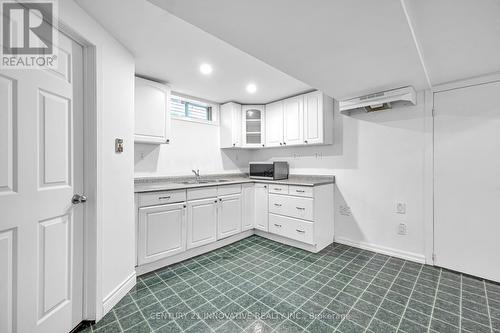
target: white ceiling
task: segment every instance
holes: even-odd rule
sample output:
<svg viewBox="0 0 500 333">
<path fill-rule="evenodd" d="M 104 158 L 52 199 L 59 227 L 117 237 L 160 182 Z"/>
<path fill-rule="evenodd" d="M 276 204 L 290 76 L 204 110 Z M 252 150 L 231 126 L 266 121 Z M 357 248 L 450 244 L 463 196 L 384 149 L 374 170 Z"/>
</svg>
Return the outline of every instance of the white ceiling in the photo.
<svg viewBox="0 0 500 333">
<path fill-rule="evenodd" d="M 169 83 L 174 91 L 218 102 L 235 101 L 248 104 L 255 103 L 265 103 L 302 92 L 311 90 L 311 87 L 219 39 L 144 0 L 76 0 L 79 5 L 87 11 L 134 54 L 136 62 L 136 73 Z M 214 69 L 210 77 L 200 74 L 199 67 L 202 62 L 210 63 Z M 245 89 L 248 82 L 254 82 L 258 87 L 257 93 L 250 95 Z"/>
<path fill-rule="evenodd" d="M 420 89 L 446 82 L 500 71 L 500 0 L 311 0 L 307 1 L 289 0 L 149 0 L 179 17 L 296 78 L 337 98 L 344 98 L 388 88 L 410 85 Z M 421 58 L 417 50 L 417 44 L 421 51 Z M 410 26 L 414 28 L 414 40 Z"/>
</svg>

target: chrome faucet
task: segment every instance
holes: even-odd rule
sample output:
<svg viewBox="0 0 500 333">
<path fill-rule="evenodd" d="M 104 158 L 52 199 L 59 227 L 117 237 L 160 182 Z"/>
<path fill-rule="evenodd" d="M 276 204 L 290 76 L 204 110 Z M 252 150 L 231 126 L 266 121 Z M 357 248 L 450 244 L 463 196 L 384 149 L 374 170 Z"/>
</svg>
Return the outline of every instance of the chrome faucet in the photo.
<svg viewBox="0 0 500 333">
<path fill-rule="evenodd" d="M 195 170 L 193 168 L 192 172 L 195 174 L 196 180 L 197 181 L 201 180 L 200 179 L 200 173 L 199 169 Z"/>
</svg>

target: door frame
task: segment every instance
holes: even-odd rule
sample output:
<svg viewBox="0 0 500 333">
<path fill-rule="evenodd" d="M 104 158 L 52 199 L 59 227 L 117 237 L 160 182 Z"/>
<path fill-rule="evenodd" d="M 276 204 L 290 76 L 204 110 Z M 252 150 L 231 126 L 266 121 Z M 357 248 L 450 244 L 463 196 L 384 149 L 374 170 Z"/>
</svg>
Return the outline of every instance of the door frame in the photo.
<svg viewBox="0 0 500 333">
<path fill-rule="evenodd" d="M 96 320 L 102 317 L 102 307 L 101 263 L 100 255 L 102 246 L 101 235 L 101 219 L 99 214 L 101 203 L 98 189 L 101 187 L 98 157 L 100 152 L 97 128 L 98 124 L 97 61 L 97 47 L 59 18 L 56 28 L 82 46 L 83 52 L 83 99 L 83 150 L 83 193 L 89 198 L 84 206 L 83 221 L 84 225 L 83 238 L 83 293 L 82 320 Z"/>
<path fill-rule="evenodd" d="M 424 196 L 423 200 L 424 206 L 424 227 L 424 252 L 426 264 L 435 265 L 435 233 L 434 233 L 436 222 L 435 195 L 435 157 L 434 153 L 435 141 L 435 133 L 434 118 L 435 114 L 434 103 L 435 94 L 442 92 L 491 83 L 500 81 L 500 73 L 494 73 L 477 77 L 461 80 L 444 83 L 425 90 L 424 121 Z"/>
</svg>

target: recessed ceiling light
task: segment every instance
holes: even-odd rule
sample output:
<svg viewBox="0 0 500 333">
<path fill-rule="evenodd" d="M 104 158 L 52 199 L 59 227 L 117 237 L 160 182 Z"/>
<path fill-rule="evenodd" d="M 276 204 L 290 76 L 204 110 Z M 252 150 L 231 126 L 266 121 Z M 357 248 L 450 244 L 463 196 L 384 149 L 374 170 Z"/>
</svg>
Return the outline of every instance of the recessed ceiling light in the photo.
<svg viewBox="0 0 500 333">
<path fill-rule="evenodd" d="M 249 83 L 246 87 L 247 92 L 252 94 L 256 92 L 257 90 L 257 86 L 253 83 Z"/>
<path fill-rule="evenodd" d="M 208 75 L 212 73 L 213 69 L 211 65 L 206 63 L 202 63 L 199 68 L 201 73 L 205 75 Z"/>
</svg>

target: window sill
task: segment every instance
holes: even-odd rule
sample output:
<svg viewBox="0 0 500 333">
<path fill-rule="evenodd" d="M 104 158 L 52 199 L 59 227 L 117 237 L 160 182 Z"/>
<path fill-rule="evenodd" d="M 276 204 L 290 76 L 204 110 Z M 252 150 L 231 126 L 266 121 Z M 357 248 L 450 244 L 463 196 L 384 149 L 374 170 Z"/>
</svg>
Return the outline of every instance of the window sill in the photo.
<svg viewBox="0 0 500 333">
<path fill-rule="evenodd" d="M 184 117 L 171 116 L 171 119 L 176 120 L 196 123 L 209 125 L 214 126 L 218 126 L 218 122 L 214 121 L 209 121 L 205 120 L 188 118 Z"/>
</svg>

